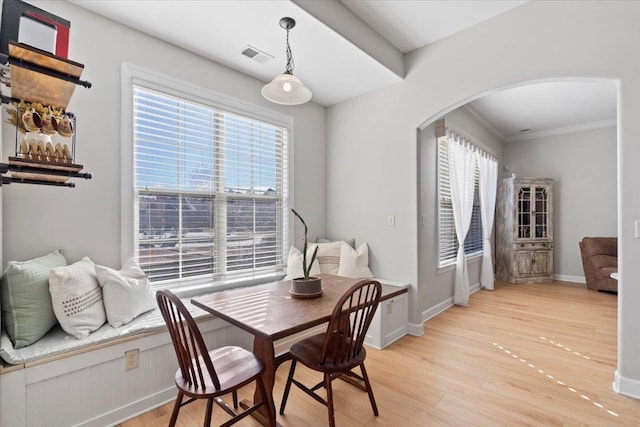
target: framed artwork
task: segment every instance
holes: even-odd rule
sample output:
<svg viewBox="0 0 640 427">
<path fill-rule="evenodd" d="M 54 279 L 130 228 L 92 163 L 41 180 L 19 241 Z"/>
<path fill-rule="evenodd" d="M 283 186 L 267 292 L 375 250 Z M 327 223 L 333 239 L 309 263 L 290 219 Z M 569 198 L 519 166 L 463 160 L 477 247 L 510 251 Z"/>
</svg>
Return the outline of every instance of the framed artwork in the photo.
<svg viewBox="0 0 640 427">
<path fill-rule="evenodd" d="M 14 41 L 28 45 L 67 59 L 68 53 L 70 26 L 71 22 L 20 0 L 3 0 L 2 15 L 0 26 L 0 53 L 8 54 L 8 41 Z"/>
</svg>

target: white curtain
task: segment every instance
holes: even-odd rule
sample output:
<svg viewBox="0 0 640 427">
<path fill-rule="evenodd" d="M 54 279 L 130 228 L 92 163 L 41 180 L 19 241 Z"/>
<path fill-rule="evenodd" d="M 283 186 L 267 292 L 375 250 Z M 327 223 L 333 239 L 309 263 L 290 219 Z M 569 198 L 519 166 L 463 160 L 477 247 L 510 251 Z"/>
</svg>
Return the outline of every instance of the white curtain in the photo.
<svg viewBox="0 0 640 427">
<path fill-rule="evenodd" d="M 454 299 L 454 304 L 467 306 L 469 297 L 469 280 L 466 259 L 464 251 L 464 242 L 469 229 L 473 210 L 475 172 L 477 159 L 477 154 L 454 133 L 447 130 L 449 169 L 452 205 L 457 238 L 459 245 L 456 261 L 456 269 Z"/>
<path fill-rule="evenodd" d="M 497 186 L 498 163 L 496 159 L 489 155 L 482 155 L 478 157 L 479 181 L 479 193 L 483 234 L 483 255 L 480 280 L 481 286 L 489 290 L 494 290 L 494 275 L 490 239 L 493 225 Z"/>
</svg>

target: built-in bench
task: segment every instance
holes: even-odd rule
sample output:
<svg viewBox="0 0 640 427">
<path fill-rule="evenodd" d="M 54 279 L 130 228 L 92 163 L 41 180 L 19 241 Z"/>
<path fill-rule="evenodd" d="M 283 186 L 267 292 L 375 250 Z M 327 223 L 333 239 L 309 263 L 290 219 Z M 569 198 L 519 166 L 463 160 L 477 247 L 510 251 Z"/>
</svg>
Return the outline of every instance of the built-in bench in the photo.
<svg viewBox="0 0 640 427">
<path fill-rule="evenodd" d="M 174 375 L 177 365 L 172 343 L 159 310 L 155 309 L 138 317 L 120 328 L 113 328 L 106 324 L 83 340 L 79 340 L 67 334 L 57 325 L 45 337 L 28 347 L 14 349 L 5 331 L 0 338 L 0 355 L 4 361 L 0 367 L 0 426 L 102 426 L 115 424 L 175 399 Z M 367 344 L 380 349 L 407 334 L 407 295 L 406 291 L 381 304 L 367 337 Z M 247 349 L 252 349 L 253 336 L 205 312 L 189 303 L 189 297 L 183 300 L 197 322 L 207 345 L 211 348 L 227 345 L 237 345 Z M 287 351 L 290 344 L 312 333 L 320 332 L 321 326 L 274 343 L 276 354 Z M 139 368 L 125 370 L 124 354 L 132 350 L 139 350 Z"/>
<path fill-rule="evenodd" d="M 28 347 L 14 349 L 5 331 L 0 338 L 0 354 L 3 360 L 0 370 L 0 426 L 99 426 L 112 425 L 163 404 L 175 398 L 174 375 L 177 365 L 172 343 L 159 310 L 155 309 L 116 329 L 106 324 L 83 340 L 79 340 L 67 334 L 57 325 L 45 337 Z M 253 337 L 191 305 L 185 303 L 198 323 L 206 343 L 212 348 L 225 345 L 237 345 L 250 349 Z M 139 367 L 125 371 L 124 353 L 131 350 L 138 350 Z"/>
</svg>

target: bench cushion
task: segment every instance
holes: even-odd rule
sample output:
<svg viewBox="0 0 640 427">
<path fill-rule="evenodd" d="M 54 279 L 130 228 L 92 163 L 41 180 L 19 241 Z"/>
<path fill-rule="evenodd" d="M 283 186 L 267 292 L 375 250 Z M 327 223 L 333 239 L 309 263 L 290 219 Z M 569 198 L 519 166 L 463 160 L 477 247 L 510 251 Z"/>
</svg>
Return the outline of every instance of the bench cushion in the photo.
<svg viewBox="0 0 640 427">
<path fill-rule="evenodd" d="M 21 348 L 14 348 L 4 329 L 0 338 L 0 357 L 10 364 L 24 364 L 81 349 L 148 332 L 165 330 L 166 326 L 160 312 L 157 308 L 139 316 L 129 323 L 118 328 L 114 328 L 107 324 L 80 340 L 68 334 L 58 325 L 52 329 L 43 337 L 32 345 Z M 184 298 L 183 301 L 195 319 L 211 315 L 192 305 L 189 298 Z"/>
</svg>

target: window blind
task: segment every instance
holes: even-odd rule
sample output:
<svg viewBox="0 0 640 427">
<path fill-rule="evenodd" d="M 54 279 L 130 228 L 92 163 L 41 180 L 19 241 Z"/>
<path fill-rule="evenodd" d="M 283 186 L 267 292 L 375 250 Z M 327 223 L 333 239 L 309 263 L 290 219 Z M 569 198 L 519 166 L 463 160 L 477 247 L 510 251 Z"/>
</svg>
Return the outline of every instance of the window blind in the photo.
<svg viewBox="0 0 640 427">
<path fill-rule="evenodd" d="M 451 195 L 447 141 L 446 137 L 439 137 L 438 142 L 437 178 L 438 182 L 438 256 L 439 266 L 447 265 L 455 261 L 459 245 L 457 240 Z M 465 255 L 474 254 L 482 251 L 482 228 L 479 195 L 479 172 L 476 167 L 475 176 L 473 209 L 469 231 L 464 241 Z"/>
<path fill-rule="evenodd" d="M 283 266 L 284 213 L 288 184 L 286 176 L 287 143 L 288 129 L 247 117 L 140 87 L 133 87 L 134 190 L 136 205 L 137 260 L 152 282 L 159 282 L 206 277 L 214 280 L 248 276 L 281 270 Z"/>
</svg>

